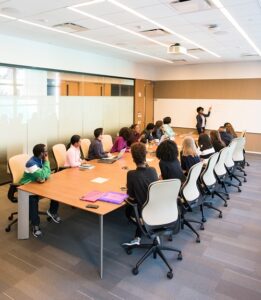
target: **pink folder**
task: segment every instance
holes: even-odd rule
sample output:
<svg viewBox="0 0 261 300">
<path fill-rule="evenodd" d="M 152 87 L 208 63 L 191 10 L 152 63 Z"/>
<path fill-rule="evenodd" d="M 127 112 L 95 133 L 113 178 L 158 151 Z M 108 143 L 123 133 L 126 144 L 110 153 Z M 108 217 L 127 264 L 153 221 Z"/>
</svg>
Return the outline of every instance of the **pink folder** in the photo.
<svg viewBox="0 0 261 300">
<path fill-rule="evenodd" d="M 80 196 L 80 200 L 92 202 L 94 202 L 100 198 L 104 193 L 105 192 L 95 191 L 91 191 L 85 194 L 81 197 Z"/>
</svg>

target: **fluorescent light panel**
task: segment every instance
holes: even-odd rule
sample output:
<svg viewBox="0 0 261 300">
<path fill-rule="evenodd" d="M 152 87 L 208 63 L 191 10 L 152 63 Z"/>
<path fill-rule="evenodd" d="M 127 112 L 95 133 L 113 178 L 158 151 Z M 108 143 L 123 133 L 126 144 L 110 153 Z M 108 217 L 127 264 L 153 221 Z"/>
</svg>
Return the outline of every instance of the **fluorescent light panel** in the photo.
<svg viewBox="0 0 261 300">
<path fill-rule="evenodd" d="M 209 50 L 203 46 L 197 43 L 190 39 L 189 39 L 182 35 L 159 23 L 147 17 L 140 13 L 139 13 L 125 5 L 115 0 L 106 0 L 109 1 L 111 3 L 136 16 L 157 26 L 159 28 L 161 28 L 166 31 L 174 35 L 187 42 L 196 46 L 197 47 L 202 49 L 212 55 L 216 57 L 220 57 L 219 55 Z"/>
<path fill-rule="evenodd" d="M 0 14 L 0 17 L 6 18 L 12 20 L 16 20 L 16 18 L 14 17 L 9 16 L 4 14 Z"/>
<path fill-rule="evenodd" d="M 258 54 L 260 57 L 261 55 L 261 51 L 250 38 L 248 35 L 239 24 L 233 17 L 226 8 L 225 8 L 220 0 L 211 0 L 212 2 L 223 14 L 232 24 L 245 39 L 252 47 Z"/>
<path fill-rule="evenodd" d="M 21 19 L 15 19 L 18 21 L 25 24 L 44 29 L 51 31 L 56 32 L 70 36 L 80 39 L 81 39 L 94 43 L 113 48 L 123 51 L 142 56 L 150 58 L 156 60 L 161 61 L 172 64 L 173 62 L 169 60 L 160 58 L 155 56 L 149 55 L 145 53 L 117 46 L 107 43 L 97 40 L 78 35 L 78 34 L 69 33 L 64 31 L 53 28 L 43 25 L 25 20 Z"/>
<path fill-rule="evenodd" d="M 148 37 L 136 32 L 121 26 L 113 23 L 104 19 L 93 15 L 86 12 L 82 11 L 76 8 L 79 7 L 88 6 L 94 4 L 95 4 L 107 1 L 105 0 L 93 0 L 95 1 L 87 2 L 83 3 L 69 7 L 66 7 L 69 9 L 75 12 L 88 17 L 95 20 L 100 22 L 118 29 L 129 33 L 133 35 L 137 36 L 141 38 L 157 44 L 166 48 L 166 49 L 170 46 L 154 39 Z M 189 54 L 183 54 L 198 60 L 199 58 L 193 55 Z M 125 9 L 127 11 L 131 13 L 131 12 Z M 112 4 L 115 4 L 113 1 Z M 110 0 L 108 1 L 111 2 Z M 122 9 L 121 5 L 120 6 Z"/>
</svg>

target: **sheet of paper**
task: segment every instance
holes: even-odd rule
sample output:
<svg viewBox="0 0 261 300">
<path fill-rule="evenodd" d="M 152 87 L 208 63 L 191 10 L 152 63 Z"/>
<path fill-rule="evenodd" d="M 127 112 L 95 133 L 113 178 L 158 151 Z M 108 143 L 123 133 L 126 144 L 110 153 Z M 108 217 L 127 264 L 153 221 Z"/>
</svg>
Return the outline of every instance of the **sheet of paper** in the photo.
<svg viewBox="0 0 261 300">
<path fill-rule="evenodd" d="M 109 180 L 109 179 L 101 177 L 98 177 L 90 181 L 96 183 L 100 183 L 100 184 L 105 182 Z"/>
</svg>

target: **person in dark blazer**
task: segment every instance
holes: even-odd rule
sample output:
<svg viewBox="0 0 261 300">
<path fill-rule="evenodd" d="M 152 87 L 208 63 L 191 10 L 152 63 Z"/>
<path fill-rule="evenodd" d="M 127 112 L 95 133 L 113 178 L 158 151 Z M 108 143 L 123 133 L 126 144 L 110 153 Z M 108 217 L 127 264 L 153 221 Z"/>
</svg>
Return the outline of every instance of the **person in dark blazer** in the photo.
<svg viewBox="0 0 261 300">
<path fill-rule="evenodd" d="M 207 114 L 204 114 L 204 108 L 202 107 L 198 107 L 197 109 L 197 113 L 198 113 L 196 117 L 197 122 L 196 126 L 198 133 L 198 134 L 203 133 L 205 132 L 206 120 L 206 118 L 210 116 L 211 111 L 212 107 L 211 108 L 210 106 Z"/>
</svg>

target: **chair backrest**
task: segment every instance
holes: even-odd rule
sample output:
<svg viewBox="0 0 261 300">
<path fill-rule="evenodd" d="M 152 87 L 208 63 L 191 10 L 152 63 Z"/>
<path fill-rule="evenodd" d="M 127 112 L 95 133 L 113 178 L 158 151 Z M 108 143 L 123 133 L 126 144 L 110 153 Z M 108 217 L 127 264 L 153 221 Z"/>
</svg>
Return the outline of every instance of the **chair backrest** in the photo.
<svg viewBox="0 0 261 300">
<path fill-rule="evenodd" d="M 178 211 L 177 200 L 181 184 L 181 181 L 178 179 L 171 179 L 167 180 L 157 181 L 150 184 L 148 190 L 148 197 L 146 202 L 142 210 L 142 218 L 145 225 L 153 227 L 168 225 L 175 223 L 178 219 Z"/>
<path fill-rule="evenodd" d="M 235 164 L 232 158 L 238 142 L 238 138 L 234 138 L 236 139 L 233 139 L 230 143 L 228 147 L 229 149 L 225 162 L 225 166 L 228 168 L 233 168 Z"/>
<path fill-rule="evenodd" d="M 217 176 L 220 177 L 224 176 L 227 172 L 226 168 L 225 167 L 225 163 L 229 150 L 230 152 L 229 146 L 227 146 L 220 150 L 218 160 L 214 168 L 214 171 Z"/>
<path fill-rule="evenodd" d="M 57 144 L 53 146 L 52 149 L 56 164 L 56 169 L 57 171 L 62 167 L 65 165 L 66 157 L 66 148 L 64 144 Z"/>
<path fill-rule="evenodd" d="M 16 155 L 10 158 L 8 162 L 8 166 L 12 177 L 12 180 L 14 184 L 18 184 L 22 177 L 24 173 L 26 163 L 29 159 L 31 157 L 27 154 L 18 154 L 20 155 Z"/>
<path fill-rule="evenodd" d="M 214 168 L 217 162 L 219 155 L 218 151 L 217 153 L 214 153 L 209 159 L 206 167 L 204 171 L 201 176 L 201 179 L 204 185 L 208 187 L 211 186 L 213 186 L 216 182 L 217 181 L 214 173 Z"/>
<path fill-rule="evenodd" d="M 244 149 L 246 140 L 245 137 L 240 137 L 235 140 L 237 140 L 237 144 L 234 152 L 232 156 L 233 161 L 236 162 L 243 162 L 245 158 L 244 155 Z"/>
<path fill-rule="evenodd" d="M 112 139 L 111 135 L 103 135 L 102 139 L 102 143 L 104 151 L 106 152 L 110 152 L 111 149 L 113 145 Z"/>
<path fill-rule="evenodd" d="M 84 158 L 87 158 L 88 153 L 90 144 L 91 143 L 89 139 L 81 139 L 81 147 L 82 153 Z"/>
<path fill-rule="evenodd" d="M 183 198 L 188 202 L 191 202 L 197 200 L 201 194 L 199 189 L 198 186 L 198 180 L 203 166 L 203 162 L 199 162 L 191 167 L 188 174 L 187 178 L 181 189 L 181 193 Z"/>
</svg>

